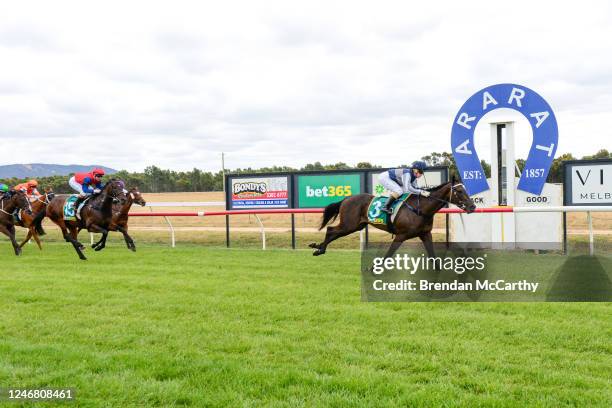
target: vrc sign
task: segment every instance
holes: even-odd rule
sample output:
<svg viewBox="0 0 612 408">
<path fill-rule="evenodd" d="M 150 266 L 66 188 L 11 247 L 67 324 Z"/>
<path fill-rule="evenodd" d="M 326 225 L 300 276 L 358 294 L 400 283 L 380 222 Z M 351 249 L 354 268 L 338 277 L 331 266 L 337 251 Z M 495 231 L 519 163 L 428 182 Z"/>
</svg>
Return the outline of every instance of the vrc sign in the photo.
<svg viewBox="0 0 612 408">
<path fill-rule="evenodd" d="M 453 154 L 462 180 L 469 194 L 473 195 L 489 189 L 479 158 L 474 148 L 474 133 L 477 123 L 487 113 L 498 108 L 509 108 L 518 111 L 524 115 L 531 125 L 533 132 L 533 141 L 517 189 L 539 195 L 543 188 L 558 145 L 558 129 L 556 119 L 550 106 L 542 97 L 532 90 L 523 86 L 512 84 L 498 84 L 483 89 L 471 96 L 463 105 L 456 116 L 452 127 L 451 142 Z"/>
</svg>

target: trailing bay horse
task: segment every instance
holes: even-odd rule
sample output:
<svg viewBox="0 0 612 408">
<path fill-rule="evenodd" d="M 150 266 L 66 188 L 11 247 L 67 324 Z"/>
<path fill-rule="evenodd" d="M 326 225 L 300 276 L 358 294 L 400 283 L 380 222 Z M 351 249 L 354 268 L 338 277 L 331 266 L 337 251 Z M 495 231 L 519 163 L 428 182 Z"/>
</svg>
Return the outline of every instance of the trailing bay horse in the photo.
<svg viewBox="0 0 612 408">
<path fill-rule="evenodd" d="M 46 234 L 42 226 L 42 221 L 46 215 L 46 208 L 50 202 L 55 196 L 51 188 L 47 188 L 44 195 L 39 197 L 31 203 L 32 211 L 32 215 L 28 215 L 25 211 L 21 211 L 20 221 L 16 225 L 28 229 L 28 233 L 25 239 L 19 246 L 22 248 L 33 237 L 40 250 L 42 250 L 42 246 L 39 237 Z"/>
<path fill-rule="evenodd" d="M 18 244 L 15 237 L 14 214 L 16 209 L 22 210 L 28 215 L 32 215 L 31 205 L 25 193 L 21 191 L 11 191 L 4 194 L 0 200 L 0 232 L 8 236 L 14 248 L 15 255 L 19 256 L 21 253 L 21 249 Z"/>
<path fill-rule="evenodd" d="M 135 252 L 136 248 L 135 243 L 128 233 L 128 225 L 129 211 L 134 203 L 145 206 L 146 202 L 137 187 L 132 187 L 126 194 L 126 198 L 119 203 L 115 203 L 113 206 L 113 213 L 112 222 L 108 229 L 110 231 L 117 231 L 122 233 L 128 248 L 129 249 Z M 102 240 L 101 240 L 92 246 L 92 248 L 97 249 L 102 244 Z"/>
<path fill-rule="evenodd" d="M 417 237 L 421 239 L 430 258 L 434 256 L 433 242 L 431 232 L 433 225 L 433 218 L 437 211 L 449 203 L 454 204 L 468 213 L 472 213 L 476 208 L 462 184 L 455 184 L 454 180 L 426 190 L 430 192 L 429 198 L 414 194 L 405 202 L 417 211 L 415 212 L 403 204 L 399 210 L 392 225 L 394 231 L 389 231 L 388 225 L 372 224 L 378 228 L 396 235 L 385 257 L 391 257 L 405 240 Z M 325 253 L 327 247 L 332 241 L 362 229 L 368 224 L 368 208 L 374 196 L 369 194 L 358 194 L 327 206 L 324 210 L 323 220 L 319 229 L 321 229 L 334 220 L 339 216 L 341 220 L 337 226 L 328 226 L 324 241 L 318 244 L 314 242 L 308 246 L 316 249 L 312 255 L 318 256 Z"/>
<path fill-rule="evenodd" d="M 61 229 L 65 240 L 71 243 L 81 260 L 87 260 L 82 251 L 86 248 L 77 240 L 80 229 L 85 229 L 90 232 L 102 234 L 101 245 L 94 250 L 98 251 L 104 248 L 109 229 L 108 229 L 112 222 L 113 211 L 113 201 L 124 197 L 124 190 L 123 183 L 117 180 L 111 180 L 106 185 L 100 194 L 91 197 L 83 207 L 79 218 L 75 221 L 68 221 L 64 220 L 64 206 L 66 198 L 57 198 L 51 202 L 47 209 L 47 216 Z"/>
</svg>

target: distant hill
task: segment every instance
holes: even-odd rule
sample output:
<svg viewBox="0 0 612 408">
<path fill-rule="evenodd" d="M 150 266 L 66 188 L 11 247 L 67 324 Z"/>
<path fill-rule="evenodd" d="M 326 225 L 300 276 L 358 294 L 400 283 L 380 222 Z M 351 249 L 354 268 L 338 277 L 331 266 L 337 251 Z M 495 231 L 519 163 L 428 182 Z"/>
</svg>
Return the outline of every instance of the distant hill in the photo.
<svg viewBox="0 0 612 408">
<path fill-rule="evenodd" d="M 108 167 L 97 165 L 64 165 L 50 164 L 35 163 L 31 164 L 22 164 L 0 165 L 0 179 L 15 178 L 31 178 L 53 176 L 66 176 L 72 173 L 89 171 L 96 167 L 102 168 L 108 174 L 112 174 L 117 172 L 117 170 Z"/>
</svg>

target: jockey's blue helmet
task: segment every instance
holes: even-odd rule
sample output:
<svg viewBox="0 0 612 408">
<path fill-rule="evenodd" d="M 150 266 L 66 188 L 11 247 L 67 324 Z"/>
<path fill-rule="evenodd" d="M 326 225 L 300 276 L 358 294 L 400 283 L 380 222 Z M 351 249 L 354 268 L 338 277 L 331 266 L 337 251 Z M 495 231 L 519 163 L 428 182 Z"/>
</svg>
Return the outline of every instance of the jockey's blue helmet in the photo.
<svg viewBox="0 0 612 408">
<path fill-rule="evenodd" d="M 412 164 L 412 168 L 415 169 L 419 170 L 420 172 L 424 172 L 427 168 L 427 164 L 423 161 L 416 161 Z"/>
</svg>

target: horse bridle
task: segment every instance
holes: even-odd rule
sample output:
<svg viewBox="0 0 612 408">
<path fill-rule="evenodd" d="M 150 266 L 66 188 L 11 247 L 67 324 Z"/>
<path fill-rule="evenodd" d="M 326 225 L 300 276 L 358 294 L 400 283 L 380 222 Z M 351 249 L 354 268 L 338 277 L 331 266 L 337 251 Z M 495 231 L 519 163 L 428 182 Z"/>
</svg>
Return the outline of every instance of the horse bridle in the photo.
<svg viewBox="0 0 612 408">
<path fill-rule="evenodd" d="M 4 213 L 8 215 L 13 215 L 5 210 L 4 209 L 4 199 L 3 199 L 1 200 L 0 201 L 0 212 Z M 29 201 L 26 196 L 26 200 L 28 204 L 28 208 L 27 208 L 31 213 L 32 211 L 32 209 L 30 201 Z M 22 211 L 27 210 L 25 209 L 20 207 L 18 208 Z M 13 198 L 12 196 L 9 200 Z"/>
<path fill-rule="evenodd" d="M 429 198 L 433 200 L 438 200 L 436 201 L 442 202 L 446 204 L 453 204 L 457 206 L 459 208 L 465 211 L 467 206 L 463 205 L 455 204 L 451 202 L 453 194 L 454 194 L 455 187 L 460 186 L 464 186 L 463 183 L 459 183 L 454 185 L 451 182 L 451 185 L 449 195 L 449 199 L 447 200 L 442 199 L 435 197 L 433 197 L 429 196 L 424 198 Z"/>
<path fill-rule="evenodd" d="M 38 201 L 46 205 L 49 205 L 51 200 L 49 200 L 49 193 L 46 193 L 42 196 L 37 197 L 36 201 Z M 40 199 L 42 198 L 40 197 L 44 197 L 45 198 L 44 201 Z"/>
<path fill-rule="evenodd" d="M 3 199 L 1 200 L 0 201 L 0 212 L 4 213 L 8 215 L 10 215 L 12 214 L 4 210 L 4 202 L 5 200 Z"/>
<path fill-rule="evenodd" d="M 110 194 L 110 192 L 104 193 L 104 189 L 99 193 L 98 197 L 103 195 L 104 194 L 105 194 L 111 197 L 113 201 L 113 203 L 117 203 L 120 202 L 120 193 L 121 193 L 125 194 L 126 191 L 124 187 L 122 185 L 119 193 L 117 193 L 117 195 Z M 112 183 L 111 181 L 109 184 Z"/>
<path fill-rule="evenodd" d="M 48 197 L 48 193 L 46 193 L 43 195 L 45 198 L 44 202 L 41 198 L 43 196 L 38 196 L 36 200 L 37 201 L 42 203 L 46 205 L 50 205 L 50 201 Z M 28 204 L 30 212 L 32 212 L 32 208 L 31 204 L 28 199 Z M 26 210 L 22 208 L 21 211 L 25 211 Z"/>
</svg>

